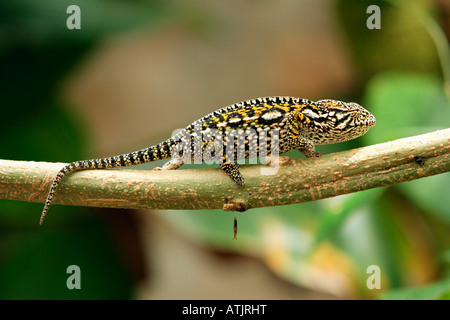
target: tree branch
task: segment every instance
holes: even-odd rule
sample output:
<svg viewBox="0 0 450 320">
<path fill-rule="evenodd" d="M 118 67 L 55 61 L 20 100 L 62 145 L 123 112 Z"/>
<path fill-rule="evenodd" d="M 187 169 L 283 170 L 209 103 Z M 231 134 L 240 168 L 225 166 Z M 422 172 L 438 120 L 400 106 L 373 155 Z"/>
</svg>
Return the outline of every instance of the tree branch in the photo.
<svg viewBox="0 0 450 320">
<path fill-rule="evenodd" d="M 316 200 L 417 179 L 450 171 L 450 128 L 421 135 L 356 149 L 325 155 L 321 158 L 297 159 L 281 156 L 278 173 L 271 175 L 262 175 L 260 170 L 269 168 L 263 165 L 248 165 L 240 167 L 245 180 L 245 188 L 239 188 L 219 168 L 193 169 L 172 171 L 114 170 L 92 170 L 75 172 L 64 178 L 55 195 L 53 203 L 66 205 L 145 209 L 223 209 L 229 211 L 244 211 L 251 208 L 284 205 Z M 64 164 L 52 163 L 0 160 L 0 199 L 7 199 L 34 202 L 44 202 L 52 180 Z"/>
</svg>

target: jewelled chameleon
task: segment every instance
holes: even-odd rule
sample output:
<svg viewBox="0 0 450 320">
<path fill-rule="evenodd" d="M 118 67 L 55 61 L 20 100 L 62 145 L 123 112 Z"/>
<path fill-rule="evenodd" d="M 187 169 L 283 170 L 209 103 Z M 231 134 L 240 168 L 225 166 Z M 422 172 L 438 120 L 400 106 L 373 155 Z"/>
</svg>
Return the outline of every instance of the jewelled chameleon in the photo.
<svg viewBox="0 0 450 320">
<path fill-rule="evenodd" d="M 315 151 L 315 145 L 338 143 L 356 138 L 366 133 L 371 127 L 375 125 L 376 119 L 371 113 L 356 103 L 349 103 L 327 99 L 314 102 L 307 99 L 275 96 L 248 100 L 228 106 L 213 112 L 194 122 L 170 138 L 156 145 L 138 151 L 111 157 L 89 160 L 75 161 L 65 166 L 58 172 L 51 185 L 40 220 L 42 224 L 55 192 L 63 177 L 67 174 L 74 171 L 92 169 L 102 169 L 143 164 L 164 159 L 171 159 L 160 170 L 173 170 L 178 168 L 188 160 L 192 160 L 200 152 L 201 161 L 205 159 L 205 154 L 219 157 L 222 170 L 241 188 L 244 184 L 244 180 L 239 170 L 239 166 L 236 160 L 243 158 L 248 158 L 251 154 L 249 145 L 256 147 L 256 152 L 260 152 L 263 144 L 268 156 L 274 153 L 280 154 L 297 149 L 307 157 L 320 157 L 321 153 Z M 252 130 L 257 135 L 265 137 L 264 142 L 247 133 Z M 228 147 L 230 140 L 235 141 L 232 148 Z M 218 133 L 228 138 L 219 140 Z M 238 150 L 240 145 L 246 147 L 244 151 Z M 228 133 L 234 132 L 230 139 Z M 201 135 L 206 139 L 198 139 Z"/>
</svg>

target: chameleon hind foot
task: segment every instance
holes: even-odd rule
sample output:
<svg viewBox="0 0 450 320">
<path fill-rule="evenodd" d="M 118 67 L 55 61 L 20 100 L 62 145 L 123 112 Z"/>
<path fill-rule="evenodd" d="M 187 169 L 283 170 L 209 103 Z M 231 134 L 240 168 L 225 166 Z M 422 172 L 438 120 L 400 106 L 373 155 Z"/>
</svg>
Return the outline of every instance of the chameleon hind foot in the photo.
<svg viewBox="0 0 450 320">
<path fill-rule="evenodd" d="M 182 166 L 184 163 L 182 159 L 180 158 L 174 158 L 176 159 L 172 159 L 164 164 L 163 167 L 156 167 L 153 169 L 157 171 L 166 170 L 175 170 Z"/>
</svg>

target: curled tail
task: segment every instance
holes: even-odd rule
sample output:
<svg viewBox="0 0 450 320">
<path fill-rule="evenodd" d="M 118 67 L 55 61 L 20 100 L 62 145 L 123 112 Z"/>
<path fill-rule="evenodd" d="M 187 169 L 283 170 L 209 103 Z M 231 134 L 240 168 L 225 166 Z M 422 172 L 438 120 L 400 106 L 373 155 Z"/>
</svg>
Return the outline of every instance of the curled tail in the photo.
<svg viewBox="0 0 450 320">
<path fill-rule="evenodd" d="M 98 159 L 77 161 L 71 163 L 65 166 L 59 171 L 51 184 L 40 219 L 40 225 L 42 225 L 56 190 L 61 181 L 65 175 L 71 172 L 76 171 L 94 169 L 103 169 L 128 166 L 137 165 L 170 158 L 171 152 L 170 148 L 173 144 L 173 140 L 167 140 L 159 144 L 148 148 L 133 152 L 116 156 Z"/>
</svg>

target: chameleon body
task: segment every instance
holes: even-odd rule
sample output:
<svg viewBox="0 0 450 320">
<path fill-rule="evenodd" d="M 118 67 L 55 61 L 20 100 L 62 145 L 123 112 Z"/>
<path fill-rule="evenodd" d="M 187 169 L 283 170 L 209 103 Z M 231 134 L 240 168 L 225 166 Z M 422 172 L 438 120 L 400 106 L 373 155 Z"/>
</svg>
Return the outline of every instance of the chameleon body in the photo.
<svg viewBox="0 0 450 320">
<path fill-rule="evenodd" d="M 156 145 L 138 151 L 111 157 L 89 160 L 75 161 L 62 168 L 55 177 L 50 188 L 40 220 L 41 225 L 50 205 L 56 189 L 64 176 L 73 171 L 92 169 L 102 169 L 143 164 L 164 159 L 172 159 L 159 169 L 166 170 L 175 170 L 187 161 L 200 157 L 199 161 L 213 158 L 219 159 L 222 170 L 241 188 L 244 184 L 244 180 L 239 170 L 237 160 L 250 157 L 252 153 L 250 146 L 253 146 L 253 151 L 260 154 L 263 148 L 267 155 L 284 153 L 296 149 L 300 151 L 307 157 L 320 157 L 321 153 L 315 151 L 315 145 L 338 143 L 359 137 L 375 125 L 375 117 L 368 111 L 356 103 L 347 103 L 335 100 L 321 100 L 316 102 L 306 99 L 291 97 L 263 97 L 234 104 L 215 111 L 197 120 L 168 139 Z"/>
</svg>

